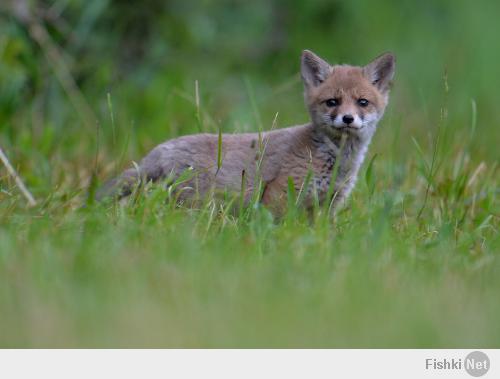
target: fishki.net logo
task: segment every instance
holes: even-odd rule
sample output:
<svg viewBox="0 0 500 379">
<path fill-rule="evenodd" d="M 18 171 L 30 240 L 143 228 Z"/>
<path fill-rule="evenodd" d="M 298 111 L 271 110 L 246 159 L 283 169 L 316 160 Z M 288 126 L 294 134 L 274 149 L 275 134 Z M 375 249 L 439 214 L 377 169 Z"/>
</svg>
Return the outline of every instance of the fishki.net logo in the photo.
<svg viewBox="0 0 500 379">
<path fill-rule="evenodd" d="M 442 359 L 436 358 L 426 358 L 425 365 L 426 370 L 441 370 L 445 371 L 452 370 L 465 370 L 470 375 L 474 377 L 480 377 L 484 375 L 489 371 L 490 365 L 489 357 L 483 352 L 479 351 L 473 351 L 464 358 L 451 358 L 453 359 L 446 358 Z"/>
</svg>

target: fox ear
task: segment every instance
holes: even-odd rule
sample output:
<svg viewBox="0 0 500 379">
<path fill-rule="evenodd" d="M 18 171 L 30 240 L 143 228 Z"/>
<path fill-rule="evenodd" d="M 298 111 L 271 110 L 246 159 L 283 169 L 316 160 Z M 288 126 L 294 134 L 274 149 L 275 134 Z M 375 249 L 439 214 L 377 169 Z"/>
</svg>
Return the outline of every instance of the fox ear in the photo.
<svg viewBox="0 0 500 379">
<path fill-rule="evenodd" d="M 310 51 L 308 50 L 304 50 L 301 57 L 301 74 L 303 82 L 306 87 L 315 87 L 321 84 L 330 74 L 332 70 L 331 66 L 325 61 Z"/>
<path fill-rule="evenodd" d="M 375 86 L 383 93 L 388 92 L 394 75 L 395 69 L 395 56 L 391 53 L 384 53 L 375 59 L 363 68 L 363 73 L 372 83 Z"/>
</svg>

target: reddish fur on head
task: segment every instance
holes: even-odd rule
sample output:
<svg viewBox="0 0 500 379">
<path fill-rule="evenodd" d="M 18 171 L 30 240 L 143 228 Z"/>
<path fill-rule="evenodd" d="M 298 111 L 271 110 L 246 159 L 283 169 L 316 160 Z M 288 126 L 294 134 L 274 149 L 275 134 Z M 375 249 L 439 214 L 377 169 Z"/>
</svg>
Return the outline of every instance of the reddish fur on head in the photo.
<svg viewBox="0 0 500 379">
<path fill-rule="evenodd" d="M 377 122 L 382 116 L 386 106 L 391 82 L 394 73 L 395 63 L 394 55 L 387 53 L 377 58 L 365 67 L 360 67 L 344 65 L 331 66 L 325 61 L 309 51 L 304 51 L 302 55 L 302 65 L 301 72 L 305 88 L 305 99 L 314 124 L 318 126 L 329 127 L 336 133 L 346 132 L 352 134 L 372 134 Z"/>
</svg>

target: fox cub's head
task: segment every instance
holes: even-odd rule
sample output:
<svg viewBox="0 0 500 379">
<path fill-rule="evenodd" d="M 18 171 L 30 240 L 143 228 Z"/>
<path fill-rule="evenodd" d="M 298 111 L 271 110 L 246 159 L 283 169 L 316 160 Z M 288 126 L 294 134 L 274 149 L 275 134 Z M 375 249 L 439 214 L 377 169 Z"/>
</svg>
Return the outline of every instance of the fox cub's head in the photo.
<svg viewBox="0 0 500 379">
<path fill-rule="evenodd" d="M 314 124 L 326 128 L 335 134 L 347 133 L 361 136 L 373 133 L 377 123 L 382 116 L 388 100 L 388 95 L 395 68 L 395 57 L 390 53 L 383 54 L 364 67 L 358 67 L 346 65 L 338 65 L 332 66 L 312 52 L 307 50 L 302 53 L 301 64 L 301 74 L 305 88 L 305 99 Z"/>
</svg>

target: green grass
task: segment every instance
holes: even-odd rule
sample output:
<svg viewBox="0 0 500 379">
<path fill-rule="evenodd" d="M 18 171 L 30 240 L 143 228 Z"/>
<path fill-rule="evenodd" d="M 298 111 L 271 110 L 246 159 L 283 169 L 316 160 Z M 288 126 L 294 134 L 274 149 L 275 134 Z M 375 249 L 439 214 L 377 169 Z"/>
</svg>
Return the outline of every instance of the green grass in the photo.
<svg viewBox="0 0 500 379">
<path fill-rule="evenodd" d="M 39 203 L 30 209 L 13 180 L 0 166 L 0 347 L 409 347 L 499 348 L 500 335 L 500 179 L 498 152 L 500 114 L 496 103 L 499 80 L 496 20 L 500 3 L 453 1 L 415 3 L 387 0 L 376 2 L 295 1 L 271 35 L 278 38 L 279 46 L 268 43 L 270 19 L 279 1 L 255 1 L 234 11 L 222 2 L 177 12 L 174 22 L 169 10 L 143 14 L 112 1 L 106 10 L 102 1 L 72 1 L 62 13 L 80 46 L 49 27 L 54 39 L 69 56 L 67 65 L 98 120 L 86 126 L 59 84 L 50 65 L 22 27 L 14 22 L 0 24 L 0 144 Z M 97 204 L 86 199 L 98 183 L 115 174 L 167 138 L 200 131 L 217 133 L 269 130 L 307 121 L 298 72 L 300 51 L 306 47 L 335 62 L 365 63 L 384 50 L 393 50 L 398 58 L 396 79 L 389 106 L 377 132 L 349 204 L 332 220 L 320 209 L 311 219 L 295 206 L 302 192 L 290 190 L 288 214 L 276 221 L 257 203 L 245 208 L 238 199 L 222 202 L 210 199 L 195 209 L 178 206 L 158 187 L 148 197 L 138 192 L 127 205 Z M 140 60 L 122 63 L 138 51 L 126 50 L 135 30 L 149 36 Z M 151 26 L 149 34 L 127 26 L 138 24 Z M 224 152 L 219 150 L 217 160 L 222 165 Z"/>
<path fill-rule="evenodd" d="M 498 174 L 494 167 L 481 169 L 469 162 L 459 145 L 453 145 L 454 155 L 440 160 L 432 173 L 424 150 L 421 157 L 403 165 L 381 157 L 371 162 L 365 176 L 361 177 L 349 205 L 333 222 L 320 213 L 311 221 L 298 209 L 276 222 L 264 208 L 252 206 L 237 217 L 222 203 L 210 201 L 198 209 L 186 209 L 165 201 L 166 194 L 158 187 L 150 197 L 138 196 L 124 206 L 96 204 L 77 209 L 72 196 L 48 196 L 36 209 L 22 210 L 23 197 L 14 195 L 2 201 L 0 239 L 0 342 L 3 347 L 40 346 L 62 346 L 278 347 L 497 347 L 500 336 L 498 291 L 500 287 Z"/>
</svg>

